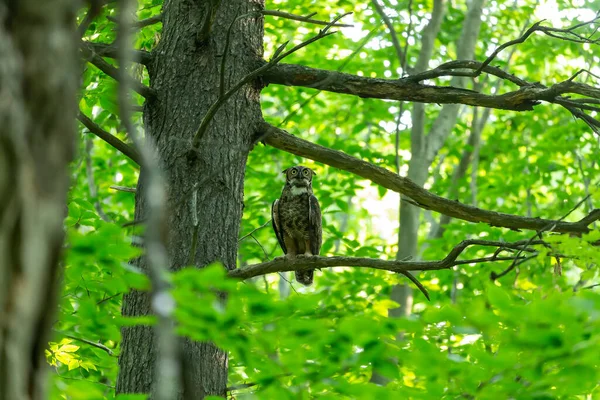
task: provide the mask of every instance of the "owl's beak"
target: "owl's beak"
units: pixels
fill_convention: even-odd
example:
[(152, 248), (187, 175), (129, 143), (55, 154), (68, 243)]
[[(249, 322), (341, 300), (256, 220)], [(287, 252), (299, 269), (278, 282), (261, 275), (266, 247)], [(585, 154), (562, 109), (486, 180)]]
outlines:
[(300, 187), (306, 187), (310, 186), (310, 182), (308, 179), (304, 178), (296, 178), (291, 181), (291, 182), (293, 186)]

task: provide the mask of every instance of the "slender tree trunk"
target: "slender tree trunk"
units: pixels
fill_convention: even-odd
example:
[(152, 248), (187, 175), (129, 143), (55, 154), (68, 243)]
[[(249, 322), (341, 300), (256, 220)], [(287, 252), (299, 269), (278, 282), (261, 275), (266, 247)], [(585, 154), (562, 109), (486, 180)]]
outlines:
[[(233, 25), (228, 52), (225, 53), (227, 31), (234, 18), (263, 8), (264, 0), (230, 0), (221, 2), (207, 37), (202, 37), (205, 15), (216, 1), (169, 0), (165, 2), (161, 41), (153, 53), (154, 57), (149, 69), (152, 87), (157, 95), (146, 103), (144, 115), (146, 135), (155, 142), (166, 179), (170, 214), (168, 247), (171, 269), (175, 270), (192, 263), (200, 268), (218, 260), (229, 269), (235, 268), (239, 231), (243, 206), (243, 183), (247, 156), (251, 148), (256, 125), (261, 119), (259, 100), (260, 87), (248, 85), (235, 94), (217, 113), (195, 152), (195, 157), (188, 157), (191, 140), (207, 110), (218, 99), (220, 77), (222, 72), (227, 90), (250, 71), (257, 57), (262, 57), (263, 17), (244, 17)], [(228, 354), (210, 344), (181, 340), (185, 392), (179, 398), (200, 399), (207, 395), (226, 396)], [(124, 328), (117, 393), (152, 393), (156, 350), (153, 330), (148, 327)], [(123, 310), (125, 316), (147, 315), (151, 312), (147, 293), (133, 292), (125, 296)], [(143, 196), (144, 174), (142, 170), (136, 200), (136, 219), (144, 219), (147, 201)], [(198, 239), (194, 254), (190, 257), (194, 236)], [(222, 57), (226, 57), (225, 70), (220, 72)], [(145, 261), (140, 259), (140, 267), (145, 269)]]
[(45, 399), (46, 363), (44, 354), (57, 303), (57, 280), (60, 270), (59, 262), (64, 238), (63, 223), (68, 185), (68, 164), (72, 158), (74, 148), (76, 93), (79, 75), (74, 27), (76, 2), (65, 0), (40, 2), (32, 0), (0, 1), (0, 400)]

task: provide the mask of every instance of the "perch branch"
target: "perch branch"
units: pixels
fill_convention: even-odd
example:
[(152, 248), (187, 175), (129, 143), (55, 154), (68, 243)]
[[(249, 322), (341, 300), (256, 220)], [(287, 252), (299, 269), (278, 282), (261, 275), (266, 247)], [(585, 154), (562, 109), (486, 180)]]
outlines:
[(600, 218), (600, 209), (595, 209), (580, 221), (574, 222), (568, 222), (526, 217), (485, 210), (438, 196), (420, 187), (409, 179), (382, 168), (348, 155), (342, 152), (314, 144), (290, 134), (267, 123), (262, 123), (260, 129), (259, 136), (263, 136), (265, 143), (281, 150), (344, 170), (369, 180), (388, 189), (399, 193), (411, 198), (419, 207), (435, 211), (462, 220), (478, 223), (486, 223), (492, 226), (503, 227), (515, 230), (525, 229), (538, 231), (549, 225), (556, 223), (553, 232), (578, 234), (590, 232), (587, 226)]
[(106, 131), (81, 112), (79, 112), (77, 117), (80, 122), (92, 133), (119, 151), (125, 155), (137, 164), (141, 165), (141, 156), (137, 150)]
[[(233, 278), (246, 279), (270, 273), (293, 271), (302, 271), (307, 269), (341, 267), (365, 267), (399, 273), (403, 273), (416, 270), (427, 271), (449, 269), (457, 265), (502, 261), (524, 260), (529, 257), (502, 257), (498, 256), (499, 251), (494, 252), (493, 256), (464, 260), (457, 259), (467, 247), (476, 245), (490, 247), (497, 247), (503, 250), (508, 249), (519, 249), (526, 245), (527, 240), (509, 243), (495, 241), (473, 240), (464, 240), (452, 249), (444, 259), (437, 261), (411, 261), (387, 260), (358, 257), (321, 257), (317, 256), (307, 257), (298, 257), (291, 259), (280, 257), (268, 262), (250, 265), (230, 271), (228, 275)], [(544, 244), (542, 240), (531, 242), (537, 244)]]

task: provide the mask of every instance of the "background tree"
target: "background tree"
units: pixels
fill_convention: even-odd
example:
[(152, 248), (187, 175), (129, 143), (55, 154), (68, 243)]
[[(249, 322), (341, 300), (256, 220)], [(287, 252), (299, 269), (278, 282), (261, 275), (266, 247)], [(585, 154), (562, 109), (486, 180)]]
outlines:
[[(287, 2), (280, 4), (246, 0), (193, 2), (142, 1), (132, 13), (132, 2), (93, 2), (79, 14), (80, 50), (85, 64), (79, 118), (86, 140), (80, 143), (81, 163), (75, 162), (67, 220), (68, 248), (56, 334), (45, 355), (56, 371), (51, 392), (57, 398), (112, 398), (117, 393), (153, 393), (155, 398), (257, 395), (264, 398), (317, 397), (376, 398), (465, 396), (489, 398), (590, 395), (598, 381), (597, 348), (597, 240), (597, 152), (596, 24), (594, 3), (578, 8), (560, 2), (555, 10), (528, 4), (417, 2)], [(323, 257), (293, 262), (270, 259), (280, 254), (269, 226), (269, 205), (284, 184), (280, 171), (301, 162), (318, 171), (314, 188), (325, 211)], [(294, 289), (285, 301), (276, 300), (277, 276), (265, 274), (322, 266), (313, 290)], [(432, 301), (403, 289), (397, 303), (387, 300), (395, 285), (408, 282), (406, 276)], [(412, 318), (387, 319), (388, 310), (399, 307)], [(150, 150), (136, 140), (142, 124)], [(398, 193), (402, 195), (400, 225), (397, 221)], [(241, 283), (226, 277), (259, 278)], [(128, 38), (133, 31), (136, 39), (131, 52)], [(173, 321), (182, 341), (174, 342)], [(179, 272), (167, 276), (162, 268)]]

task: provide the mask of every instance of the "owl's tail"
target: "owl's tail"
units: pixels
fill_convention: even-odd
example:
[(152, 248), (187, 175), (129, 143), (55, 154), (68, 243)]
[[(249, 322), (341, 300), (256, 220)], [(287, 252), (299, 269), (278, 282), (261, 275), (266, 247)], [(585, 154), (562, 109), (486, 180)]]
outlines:
[(306, 286), (310, 286), (313, 283), (314, 269), (310, 269), (312, 270), (296, 271), (295, 274), (296, 281)]

